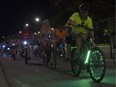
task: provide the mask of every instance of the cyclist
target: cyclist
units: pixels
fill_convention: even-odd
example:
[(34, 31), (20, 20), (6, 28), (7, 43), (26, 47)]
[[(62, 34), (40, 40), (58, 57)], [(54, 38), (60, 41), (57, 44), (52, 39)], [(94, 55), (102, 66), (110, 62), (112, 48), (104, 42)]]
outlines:
[[(87, 4), (81, 4), (79, 7), (79, 12), (74, 12), (67, 22), (66, 25), (71, 27), (72, 28), (71, 35), (74, 40), (75, 40), (77, 48), (77, 53), (80, 54), (81, 43), (83, 39), (84, 40), (87, 36), (88, 32), (84, 27), (88, 28), (89, 29), (93, 29), (92, 20), (88, 15), (88, 11), (89, 9)], [(90, 33), (93, 37), (93, 31), (92, 31)]]
[(40, 45), (39, 38), (37, 34), (38, 33), (34, 33), (33, 38), (33, 52), (36, 57), (39, 53), (38, 52), (38, 50)]
[[(29, 28), (29, 26), (24, 26), (24, 27), (21, 32), (20, 35), (20, 39), (21, 43), (25, 40), (27, 40), (30, 44), (32, 40), (32, 32)], [(31, 48), (30, 50), (28, 46), (28, 53), (29, 51), (28, 55), (30, 60), (30, 58), (31, 50), (30, 52)], [(21, 44), (21, 46), (22, 52), (20, 53), (22, 53), (24, 49), (23, 48), (23, 44)]]
[(66, 31), (64, 29), (66, 28), (64, 28), (61, 26), (56, 30), (55, 35), (57, 40), (56, 41), (58, 47), (60, 42), (64, 42), (66, 37)]
[[(66, 58), (67, 58), (67, 54), (66, 54), (67, 52), (66, 52), (66, 43), (65, 43), (65, 39), (66, 39), (66, 31), (65, 31), (65, 27), (61, 26), (56, 30), (55, 35), (56, 36), (57, 51), (60, 52), (61, 49), (60, 48), (63, 48), (63, 52), (64, 52), (63, 55), (61, 54), (62, 56), (64, 55), (65, 56), (65, 54), (66, 54)], [(62, 52), (61, 53), (62, 53)], [(64, 53), (65, 53), (65, 54)], [(66, 59), (67, 60), (67, 59)]]
[(66, 38), (66, 51), (67, 57), (67, 61), (69, 61), (70, 57), (70, 51), (71, 53), (70, 49), (70, 45), (73, 41), (73, 38), (71, 36), (71, 27), (67, 27), (69, 26), (65, 27), (67, 33)]
[(40, 42), (42, 46), (42, 57), (44, 54), (45, 48), (47, 44), (47, 43), (49, 40), (48, 39), (48, 35), (52, 35), (51, 39), (52, 37), (51, 42), (52, 43), (53, 43), (55, 47), (54, 33), (54, 30), (53, 32), (51, 25), (50, 27), (50, 23), (48, 19), (45, 19), (43, 22), (43, 24), (40, 30), (40, 40), (41, 38)]
[(15, 57), (16, 53), (17, 53), (17, 49), (18, 43), (15, 35), (14, 34), (10, 36), (12, 37), (9, 38), (9, 42), (11, 50), (10, 49), (11, 57)]
[(32, 33), (28, 26), (24, 26), (24, 27), (21, 32), (20, 35), (21, 40), (31, 40), (32, 38)]

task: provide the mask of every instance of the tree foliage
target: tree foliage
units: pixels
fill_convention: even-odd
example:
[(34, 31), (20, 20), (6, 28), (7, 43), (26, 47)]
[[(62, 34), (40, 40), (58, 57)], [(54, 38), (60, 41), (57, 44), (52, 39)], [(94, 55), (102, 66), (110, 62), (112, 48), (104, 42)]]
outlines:
[(88, 4), (90, 8), (89, 12), (91, 17), (92, 17), (94, 21), (98, 21), (100, 19), (106, 19), (110, 17), (114, 17), (115, 15), (115, 0), (51, 0), (52, 15), (51, 22), (55, 27), (60, 25), (64, 25), (73, 12), (78, 11), (78, 6), (83, 3), (87, 3)]

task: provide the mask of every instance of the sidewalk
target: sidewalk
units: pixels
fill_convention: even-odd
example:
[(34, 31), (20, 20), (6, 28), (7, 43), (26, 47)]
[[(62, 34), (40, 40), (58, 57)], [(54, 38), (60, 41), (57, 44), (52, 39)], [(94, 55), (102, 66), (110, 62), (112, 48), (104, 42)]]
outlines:
[(4, 72), (1, 61), (0, 62), (0, 87), (10, 87), (7, 82)]
[(111, 59), (110, 50), (110, 46), (109, 45), (105, 46), (104, 45), (102, 46), (97, 46), (101, 48), (105, 55), (105, 58)]

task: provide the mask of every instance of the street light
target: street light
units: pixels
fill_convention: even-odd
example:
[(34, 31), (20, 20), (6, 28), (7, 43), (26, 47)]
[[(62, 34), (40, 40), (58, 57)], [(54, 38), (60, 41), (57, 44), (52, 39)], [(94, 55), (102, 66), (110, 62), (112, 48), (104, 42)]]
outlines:
[(23, 31), (19, 31), (20, 35), (22, 32)]
[(3, 36), (3, 40), (5, 37), (6, 36)]
[(41, 20), (39, 18), (35, 18), (35, 21), (38, 22)]
[(36, 24), (35, 22), (35, 30), (37, 31), (39, 28), (39, 24), (38, 24), (40, 20), (37, 16), (35, 19)]
[(27, 22), (25, 26), (28, 27), (29, 25)]

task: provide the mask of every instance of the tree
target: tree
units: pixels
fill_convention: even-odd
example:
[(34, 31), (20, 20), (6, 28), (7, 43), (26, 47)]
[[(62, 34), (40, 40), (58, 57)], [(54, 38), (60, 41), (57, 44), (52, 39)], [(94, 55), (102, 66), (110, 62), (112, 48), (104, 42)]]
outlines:
[(115, 8), (115, 0), (50, 0), (51, 2), (52, 14), (51, 23), (55, 26), (64, 25), (73, 12), (78, 11), (78, 6), (82, 3), (86, 3), (90, 6), (90, 10), (89, 10), (91, 15), (94, 21), (98, 21), (100, 19), (106, 19), (110, 17), (115, 17), (115, 10), (114, 12)]

